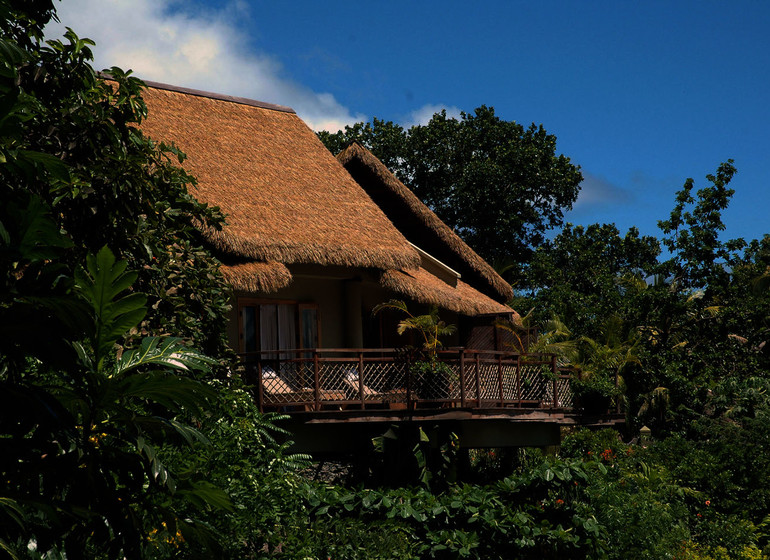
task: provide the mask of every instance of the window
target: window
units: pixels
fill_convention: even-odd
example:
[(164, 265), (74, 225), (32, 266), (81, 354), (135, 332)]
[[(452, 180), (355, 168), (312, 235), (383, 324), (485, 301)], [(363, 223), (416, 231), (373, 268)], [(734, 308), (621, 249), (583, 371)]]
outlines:
[[(243, 353), (314, 348), (319, 347), (319, 320), (318, 305), (310, 303), (300, 303), (292, 301), (256, 300), (243, 299), (238, 302), (240, 321), (240, 348)], [(278, 358), (290, 357), (287, 354), (279, 353)]]

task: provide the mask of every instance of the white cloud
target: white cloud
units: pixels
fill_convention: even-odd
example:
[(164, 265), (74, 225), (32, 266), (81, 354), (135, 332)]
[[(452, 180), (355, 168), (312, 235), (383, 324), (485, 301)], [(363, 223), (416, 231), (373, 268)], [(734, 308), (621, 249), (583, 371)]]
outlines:
[(94, 65), (99, 69), (115, 66), (133, 70), (137, 76), (144, 79), (290, 106), (314, 129), (335, 131), (347, 124), (365, 120), (365, 115), (354, 114), (328, 93), (319, 93), (283, 77), (280, 63), (268, 54), (254, 52), (242, 30), (234, 23), (239, 13), (246, 9), (242, 3), (235, 2), (221, 10), (202, 13), (184, 13), (185, 3), (171, 0), (69, 0), (56, 5), (61, 24), (51, 24), (46, 31), (48, 38), (61, 37), (66, 26), (73, 28), (78, 35), (96, 40)]
[(633, 197), (628, 191), (614, 184), (602, 177), (587, 172), (582, 170), (583, 180), (581, 183), (581, 190), (574, 206), (575, 209), (590, 206), (595, 206), (611, 204), (626, 203), (630, 202)]
[(448, 117), (460, 118), (460, 109), (454, 106), (448, 106), (440, 104), (426, 104), (421, 107), (413, 111), (406, 117), (402, 123), (403, 128), (409, 128), (416, 125), (424, 125), (428, 123), (435, 113), (446, 110)]

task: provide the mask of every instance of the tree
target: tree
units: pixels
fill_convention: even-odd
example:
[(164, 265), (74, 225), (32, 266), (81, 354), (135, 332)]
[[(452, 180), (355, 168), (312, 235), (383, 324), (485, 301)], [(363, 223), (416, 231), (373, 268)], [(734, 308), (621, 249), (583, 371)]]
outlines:
[[(638, 359), (625, 366), (623, 374), (630, 412), (642, 411), (643, 421), (656, 430), (681, 429), (693, 415), (701, 414), (710, 407), (713, 393), (724, 379), (744, 380), (767, 368), (768, 298), (766, 293), (756, 289), (770, 262), (767, 240), (752, 242), (741, 256), (742, 240), (720, 240), (724, 227), (721, 216), (734, 192), (727, 186), (736, 169), (729, 160), (707, 177), (709, 184), (695, 192), (692, 178), (679, 190), (669, 220), (660, 222), (662, 240), (640, 235), (634, 227), (623, 237), (614, 225), (567, 226), (559, 236), (537, 248), (527, 272), (526, 291), (514, 305), (520, 308), (534, 307), (533, 317), (542, 322), (555, 315), (563, 319), (577, 338), (584, 337), (601, 341), (608, 319), (620, 321), (629, 340), (633, 330), (639, 338), (634, 350)], [(646, 402), (665, 394), (669, 404), (668, 415), (651, 415)], [(661, 242), (672, 253), (668, 259), (659, 259)]]
[[(54, 15), (51, 1), (0, 1), (0, 253), (0, 479), (0, 551), (25, 555), (30, 547), (44, 557), (142, 557), (155, 555), (155, 548), (202, 536), (194, 516), (181, 516), (183, 502), (202, 508), (227, 505), (227, 498), (192, 471), (174, 473), (164, 464), (164, 450), (202, 438), (190, 421), (201, 416), (213, 391), (194, 377), (210, 377), (213, 362), (188, 346), (190, 339), (213, 348), (222, 347), (227, 294), (213, 258), (201, 249), (194, 224), (219, 226), (222, 216), (198, 202), (186, 191), (192, 179), (172, 163), (182, 157), (175, 149), (151, 142), (137, 128), (146, 110), (139, 95), (142, 83), (114, 68), (115, 86), (103, 82), (89, 65), (91, 42), (68, 32), (65, 40), (42, 45), (42, 27)], [(122, 256), (117, 260), (107, 244)]]
[(676, 204), (668, 220), (662, 221), (658, 224), (664, 235), (663, 243), (673, 256), (665, 263), (663, 272), (685, 289), (707, 288), (714, 290), (724, 286), (729, 280), (729, 269), (736, 252), (745, 247), (746, 243), (741, 239), (723, 241), (718, 238), (725, 227), (721, 217), (735, 191), (727, 186), (737, 171), (733, 164), (733, 160), (729, 159), (718, 167), (716, 174), (708, 174), (706, 178), (711, 184), (697, 191), (695, 198), (692, 193), (695, 181), (689, 177), (676, 196)]
[(425, 125), (417, 125), (405, 130), (396, 124), (375, 119), (371, 123), (358, 123), (334, 134), (322, 132), (318, 136), (334, 154), (355, 140), (369, 149), (471, 246), (483, 257), (491, 261), (511, 258), (519, 264), (529, 261), (533, 248), (541, 244), (547, 231), (562, 224), (565, 210), (569, 210), (577, 197), (582, 177), (579, 168), (565, 156), (556, 154), (556, 137), (534, 124), (526, 128), (516, 122), (501, 120), (491, 107), (481, 106), (472, 113), (461, 113), (460, 119), (448, 117), (445, 111), (438, 113)]
[(52, 217), (71, 242), (70, 263), (82, 262), (86, 254), (107, 245), (139, 273), (135, 289), (146, 293), (152, 311), (138, 328), (138, 333), (181, 336), (212, 355), (224, 355), (226, 315), (229, 291), (219, 272), (216, 260), (204, 249), (196, 226), (220, 228), (224, 220), (220, 212), (197, 201), (188, 189), (194, 188), (195, 180), (177, 165), (185, 158), (176, 148), (146, 138), (138, 128), (148, 111), (141, 97), (142, 82), (117, 68), (110, 69), (114, 82), (105, 82), (90, 65), (92, 42), (68, 30), (63, 41), (42, 42), (42, 28), (54, 14), (51, 1), (13, 2), (7, 0), (0, 3), (0, 24), (4, 37), (2, 89), (5, 102), (1, 107), (2, 137), (7, 163), (1, 171), (3, 201), (32, 193), (50, 208)]
[(632, 228), (623, 236), (614, 224), (593, 224), (586, 227), (567, 224), (559, 235), (538, 247), (531, 261), (524, 284), (528, 290), (528, 296), (521, 298), (521, 308), (535, 307), (534, 319), (538, 321), (545, 321), (555, 315), (559, 317), (575, 332), (587, 337), (599, 337), (609, 317), (619, 314), (626, 315), (624, 307), (628, 290), (624, 285), (624, 279), (632, 276), (644, 278), (655, 272), (660, 248), (658, 241), (652, 236), (640, 236), (637, 228)]
[[(90, 255), (86, 267), (78, 269), (75, 278), (58, 276), (56, 281), (73, 286), (71, 293), (52, 297), (48, 291), (16, 298), (13, 306), (34, 309), (44, 299), (53, 319), (60, 323), (54, 346), (70, 350), (54, 361), (42, 361), (29, 354), (3, 352), (3, 369), (0, 380), (0, 473), (3, 478), (2, 513), (15, 512), (13, 524), (2, 523), (0, 547), (13, 556), (31, 546), (42, 556), (56, 550), (70, 558), (94, 557), (105, 553), (112, 557), (146, 557), (161, 543), (205, 540), (207, 530), (192, 516), (181, 517), (180, 509), (186, 501), (225, 508), (229, 503), (226, 495), (192, 472), (174, 472), (166, 466), (160, 447), (190, 444), (204, 437), (184, 418), (201, 415), (214, 391), (188, 376), (191, 371), (208, 371), (216, 361), (201, 355), (176, 338), (145, 337), (138, 347), (115, 353), (116, 344), (147, 312), (144, 295), (128, 291), (137, 275), (126, 271), (126, 261), (117, 261), (106, 247), (96, 255)], [(50, 257), (61, 244), (53, 227), (46, 236), (37, 232), (37, 246), (46, 249), (46, 260), (28, 246), (9, 244), (24, 267), (23, 275), (35, 269), (50, 278), (47, 268), (62, 270)], [(30, 332), (21, 330), (3, 339), (3, 350), (17, 342), (29, 349)], [(84, 332), (69, 328), (75, 321), (85, 326)]]

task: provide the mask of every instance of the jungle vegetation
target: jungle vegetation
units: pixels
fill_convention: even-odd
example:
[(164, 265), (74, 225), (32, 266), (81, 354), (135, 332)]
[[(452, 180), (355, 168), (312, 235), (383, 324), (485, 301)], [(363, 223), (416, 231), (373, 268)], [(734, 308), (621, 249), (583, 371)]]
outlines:
[[(675, 196), (658, 238), (620, 231), (612, 224), (562, 225), (560, 212), (578, 196), (579, 169), (554, 152), (555, 138), (539, 128), (511, 126), (484, 106), (456, 121), (440, 113), (428, 126), (404, 131), (380, 120), (344, 131), (344, 140), (366, 133), (377, 156), (409, 165), (409, 185), (448, 220), (461, 214), (464, 195), (490, 183), (480, 173), (507, 174), (522, 164), (516, 146), (533, 145), (542, 153), (524, 167), (561, 177), (556, 208), (513, 202), (496, 206), (517, 234), (480, 248), (487, 257), (512, 257), (519, 268), (515, 308), (526, 311), (545, 339), (561, 345), (580, 369), (584, 391), (607, 392), (627, 414), (626, 430), (569, 433), (559, 450), (473, 450), (468, 457), (470, 472), (457, 479), (457, 439), (420, 430), (413, 449), (416, 478), (393, 487), (380, 482), (375, 464), (368, 474), (321, 482), (306, 473), (312, 458), (289, 454), (279, 416), (259, 414), (249, 387), (228, 372), (234, 358), (223, 337), (230, 293), (193, 225), (221, 226), (224, 216), (194, 199), (194, 180), (179, 167), (185, 155), (136, 128), (146, 114), (141, 81), (115, 67), (109, 70), (117, 86), (105, 85), (91, 66), (91, 42), (70, 31), (63, 39), (45, 43), (41, 29), (56, 14), (52, 0), (0, 0), (0, 521), (0, 555), (16, 559), (221, 558), (604, 558), (755, 559), (770, 557), (770, 236), (750, 241), (726, 239), (721, 216), (734, 192), (728, 187), (736, 168), (728, 159), (700, 184), (688, 179)], [(492, 169), (461, 159), (464, 148), (483, 137), (504, 147), (487, 146)], [(456, 147), (457, 160), (420, 167), (432, 146)], [(479, 235), (476, 222), (454, 224), (472, 245)], [(399, 152), (405, 135), (415, 151), (416, 164)], [(475, 170), (461, 181), (450, 178), (463, 164)], [(453, 185), (458, 201), (440, 194), (441, 185)], [(373, 455), (387, 451), (383, 440), (373, 442)], [(542, 236), (546, 227), (561, 228), (551, 240)], [(622, 381), (618, 389), (606, 382), (617, 373)], [(529, 248), (511, 255), (510, 246)]]

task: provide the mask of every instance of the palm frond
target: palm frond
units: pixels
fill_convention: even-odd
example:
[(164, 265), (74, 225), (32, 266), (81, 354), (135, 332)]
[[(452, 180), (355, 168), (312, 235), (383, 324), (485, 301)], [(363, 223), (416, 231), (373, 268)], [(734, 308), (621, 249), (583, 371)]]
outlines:
[(405, 301), (393, 299), (386, 302), (377, 305), (372, 309), (372, 314), (375, 315), (386, 309), (392, 309), (400, 311), (407, 314), (407, 315), (412, 316), (407, 307)]
[(188, 371), (193, 370), (209, 372), (212, 366), (217, 364), (216, 360), (212, 359), (189, 347), (181, 339), (173, 338), (145, 337), (138, 348), (125, 351), (117, 362), (111, 376), (122, 376), (129, 372), (145, 366), (159, 366), (179, 371)]

